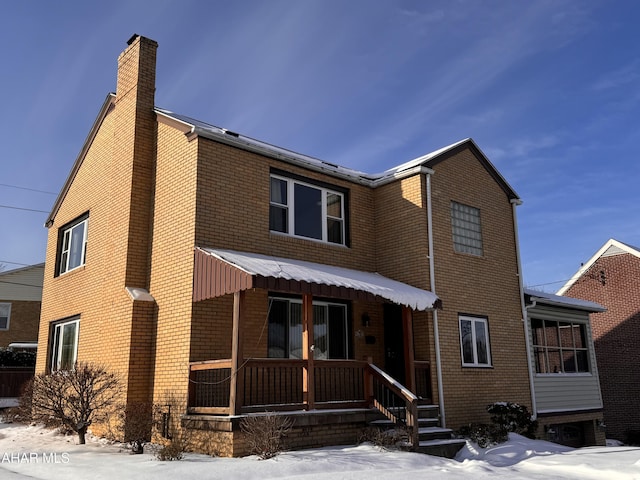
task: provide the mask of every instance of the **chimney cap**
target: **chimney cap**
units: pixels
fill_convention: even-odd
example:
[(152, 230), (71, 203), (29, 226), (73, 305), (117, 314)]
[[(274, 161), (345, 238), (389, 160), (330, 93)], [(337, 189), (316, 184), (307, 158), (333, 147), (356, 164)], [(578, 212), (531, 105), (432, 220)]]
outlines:
[(139, 36), (140, 35), (136, 33), (135, 32), (127, 42), (127, 45), (130, 46)]

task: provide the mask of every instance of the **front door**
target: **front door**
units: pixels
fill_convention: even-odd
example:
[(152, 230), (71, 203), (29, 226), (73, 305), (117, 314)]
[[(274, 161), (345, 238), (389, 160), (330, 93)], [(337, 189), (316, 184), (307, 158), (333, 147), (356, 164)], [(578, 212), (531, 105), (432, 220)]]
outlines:
[(402, 308), (399, 305), (393, 304), (384, 304), (384, 335), (385, 363), (384, 368), (386, 372), (399, 382), (405, 384), (405, 357), (403, 335)]

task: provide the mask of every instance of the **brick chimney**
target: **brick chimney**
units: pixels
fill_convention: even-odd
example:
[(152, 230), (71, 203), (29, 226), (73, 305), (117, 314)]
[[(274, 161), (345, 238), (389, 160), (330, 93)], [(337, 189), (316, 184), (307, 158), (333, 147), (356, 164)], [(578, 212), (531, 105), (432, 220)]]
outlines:
[(114, 114), (114, 138), (111, 167), (111, 194), (110, 223), (113, 234), (114, 275), (121, 288), (128, 287), (149, 288), (149, 275), (154, 165), (156, 153), (157, 126), (154, 107), (156, 56), (157, 42), (135, 34), (127, 43), (128, 47), (118, 57), (117, 87)]

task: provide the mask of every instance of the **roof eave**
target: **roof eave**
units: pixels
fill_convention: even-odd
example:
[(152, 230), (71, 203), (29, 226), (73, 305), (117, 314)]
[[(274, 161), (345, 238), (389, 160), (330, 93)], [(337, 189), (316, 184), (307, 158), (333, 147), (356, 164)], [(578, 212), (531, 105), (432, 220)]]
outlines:
[(44, 225), (47, 229), (51, 227), (62, 203), (81, 166), (84, 159), (103, 121), (115, 102), (115, 93), (109, 93), (106, 98), (97, 116), (78, 156), (60, 192)]
[(591, 267), (610, 247), (614, 246), (630, 254), (640, 258), (640, 251), (628, 245), (611, 238), (590, 258), (590, 259), (581, 266), (579, 270), (555, 293), (558, 295), (563, 295), (584, 273), (588, 271)]

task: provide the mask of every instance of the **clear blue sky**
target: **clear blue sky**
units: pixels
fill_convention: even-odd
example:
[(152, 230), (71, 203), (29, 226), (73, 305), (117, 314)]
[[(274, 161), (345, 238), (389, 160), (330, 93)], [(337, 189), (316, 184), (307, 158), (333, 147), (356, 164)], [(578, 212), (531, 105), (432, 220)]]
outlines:
[[(299, 0), (55, 2), (27, 0), (3, 4), (0, 19), (0, 86), (4, 95), (0, 115), (0, 205), (49, 211), (56, 195), (4, 186), (19, 186), (58, 194), (107, 93), (115, 89), (116, 59), (134, 32), (159, 41), (156, 105), (250, 136), (351, 168), (376, 173), (467, 137), (473, 138), (525, 202), (518, 211), (525, 284), (555, 292), (609, 237), (640, 246), (640, 164), (637, 151), (640, 144), (640, 1), (435, 1)], [(7, 268), (44, 261), (47, 214), (0, 207), (0, 261)]]

